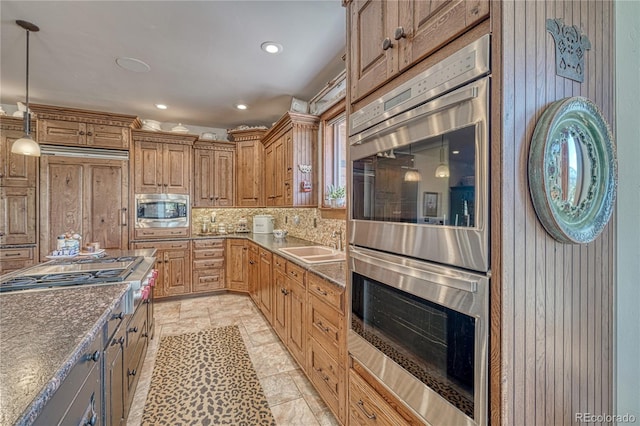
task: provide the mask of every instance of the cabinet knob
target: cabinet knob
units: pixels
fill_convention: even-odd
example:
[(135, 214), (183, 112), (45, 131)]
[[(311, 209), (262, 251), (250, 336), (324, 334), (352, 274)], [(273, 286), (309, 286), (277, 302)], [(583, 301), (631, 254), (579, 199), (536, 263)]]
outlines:
[(92, 132), (87, 132), (87, 136), (92, 136), (93, 135)]
[(83, 131), (79, 131), (79, 135), (83, 136), (84, 134), (85, 136), (85, 132)]
[(117, 314), (113, 314), (112, 316), (112, 320), (118, 319), (121, 320), (124, 318), (124, 312), (120, 312)]
[(99, 362), (98, 361), (100, 358), (100, 351), (96, 351), (91, 355), (90, 355), (89, 359), (95, 362)]
[(394, 36), (395, 40), (399, 40), (402, 38), (406, 38), (406, 34), (404, 28), (401, 26), (400, 26), (395, 29)]
[(168, 184), (166, 183), (163, 184), (165, 185), (163, 186), (168, 187)]
[(160, 187), (163, 185), (161, 183), (157, 183), (157, 186)]
[(382, 43), (382, 49), (386, 51), (387, 50), (393, 47), (393, 44), (390, 38), (389, 39), (388, 37), (384, 39)]

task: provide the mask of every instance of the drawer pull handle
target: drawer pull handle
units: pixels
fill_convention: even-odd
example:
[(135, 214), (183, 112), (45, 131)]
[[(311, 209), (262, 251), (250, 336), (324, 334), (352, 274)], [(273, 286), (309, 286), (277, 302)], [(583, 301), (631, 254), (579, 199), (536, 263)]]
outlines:
[(122, 320), (124, 317), (124, 312), (120, 312), (117, 314), (113, 314), (112, 316), (112, 320), (116, 320), (117, 319)]
[(322, 330), (327, 333), (330, 331), (330, 328), (325, 326), (322, 322), (323, 321), (320, 321), (316, 323), (316, 326)]
[(9, 257), (20, 256), (20, 253), (7, 253), (3, 256), (5, 257)]
[(124, 344), (124, 337), (120, 337), (119, 339), (113, 339), (111, 346), (113, 346), (119, 344), (121, 345)]
[(328, 382), (330, 378), (325, 374), (323, 374), (323, 369), (321, 368), (315, 368), (314, 366), (314, 368), (318, 373), (323, 380), (327, 382)]
[(138, 332), (138, 328), (136, 325), (135, 327), (129, 328), (129, 330), (127, 331), (136, 333)]
[(299, 275), (294, 271), (290, 271), (291, 275), (295, 276), (296, 277)]
[(369, 414), (367, 411), (362, 400), (360, 399), (357, 404), (368, 419), (373, 420), (377, 419), (375, 413)]
[(89, 359), (97, 363), (100, 358), (100, 351), (95, 351), (94, 353), (89, 356)]
[(128, 370), (127, 373), (130, 376), (135, 376), (137, 372), (136, 373), (136, 369), (132, 370)]
[(328, 293), (319, 287), (317, 286), (316, 288), (317, 292), (324, 296), (327, 296), (328, 294)]

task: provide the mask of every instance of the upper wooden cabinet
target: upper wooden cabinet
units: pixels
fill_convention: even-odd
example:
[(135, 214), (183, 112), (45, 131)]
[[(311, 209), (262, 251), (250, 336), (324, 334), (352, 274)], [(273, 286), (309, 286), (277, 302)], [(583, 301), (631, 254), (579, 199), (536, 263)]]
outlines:
[(134, 192), (145, 194), (154, 193), (191, 194), (191, 180), (192, 146), (196, 139), (197, 135), (180, 134), (165, 132), (155, 132), (135, 129), (132, 133), (134, 143), (133, 160), (131, 164), (134, 181)]
[(235, 153), (235, 144), (226, 142), (202, 143), (197, 142), (194, 146), (194, 172), (195, 176), (193, 204), (194, 207), (228, 207), (233, 206), (234, 202)]
[(317, 206), (317, 192), (316, 188), (317, 180), (317, 136), (319, 120), (317, 116), (288, 112), (265, 134), (262, 142), (265, 147), (265, 205), (270, 206)]
[(130, 146), (130, 128), (139, 119), (135, 116), (109, 113), (51, 106), (31, 104), (30, 108), (37, 116), (37, 134), (39, 142), (45, 144), (79, 146), (113, 149), (123, 149), (128, 150)]
[(263, 189), (264, 173), (264, 146), (260, 142), (267, 130), (265, 129), (245, 129), (243, 130), (232, 130), (228, 132), (231, 139), (236, 142), (236, 206), (241, 207), (257, 207), (265, 205), (264, 193)]
[(449, 42), (469, 28), (488, 17), (489, 13), (489, 0), (451, 0), (425, 1), (420, 0), (392, 1), (354, 0), (348, 6), (349, 73), (351, 89), (349, 102), (353, 103), (371, 92), (398, 74)]
[(17, 118), (5, 117), (0, 118), (0, 126), (1, 130), (0, 135), (0, 186), (23, 187), (36, 187), (38, 159), (37, 157), (14, 154), (10, 153), (14, 141), (22, 137), (24, 133), (23, 126), (23, 120)]

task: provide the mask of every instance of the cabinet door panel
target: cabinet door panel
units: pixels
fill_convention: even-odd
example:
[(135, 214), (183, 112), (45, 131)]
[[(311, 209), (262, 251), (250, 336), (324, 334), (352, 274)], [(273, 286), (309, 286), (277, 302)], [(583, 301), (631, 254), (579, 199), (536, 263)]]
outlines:
[(168, 250), (164, 253), (165, 265), (165, 294), (168, 296), (190, 293), (190, 258), (188, 251), (176, 250)]
[(215, 172), (213, 168), (214, 162), (214, 151), (208, 150), (202, 150), (196, 149), (194, 152), (195, 176), (196, 181), (194, 187), (194, 199), (193, 203), (195, 207), (210, 207), (214, 205), (214, 174)]
[(162, 145), (148, 142), (137, 142), (134, 151), (135, 155), (135, 193), (162, 193), (162, 164), (163, 154)]
[(228, 287), (231, 290), (244, 291), (248, 291), (248, 248), (246, 243), (244, 240), (234, 239), (227, 239), (226, 260), (226, 272)]
[(306, 316), (306, 306), (305, 291), (304, 287), (300, 287), (296, 282), (289, 277), (289, 294), (287, 294), (289, 311), (288, 320), (289, 322), (287, 330), (287, 342), (289, 350), (299, 364), (306, 370)]
[(0, 186), (11, 186), (36, 187), (36, 182), (37, 158), (32, 156), (28, 156), (11, 153), (11, 148), (16, 139), (22, 138), (22, 131), (6, 130), (3, 129), (0, 144)]
[(274, 146), (273, 144), (265, 149), (265, 196), (266, 198), (265, 203), (267, 206), (271, 206), (275, 205), (275, 196), (276, 188), (277, 184), (275, 174), (275, 155)]
[(262, 171), (264, 159), (264, 149), (261, 141), (245, 141), (237, 143), (237, 170), (236, 174), (237, 190), (237, 206), (248, 207), (254, 207), (264, 205), (262, 190)]
[(284, 190), (285, 162), (285, 144), (283, 139), (281, 139), (275, 143), (274, 150), (274, 167), (273, 171), (274, 175), (274, 205), (281, 206), (285, 204), (284, 194)]
[(104, 148), (121, 149), (127, 149), (129, 146), (129, 129), (118, 126), (90, 124), (87, 127), (87, 145)]
[(278, 269), (273, 271), (273, 277), (275, 290), (273, 304), (274, 302), (273, 315), (273, 327), (280, 338), (286, 345), (287, 342), (287, 333), (286, 329), (288, 320), (287, 305), (288, 292), (287, 287), (287, 279), (285, 274), (280, 270)]
[(186, 145), (174, 144), (165, 144), (164, 149), (163, 188), (165, 193), (186, 194), (190, 194), (190, 153), (191, 147)]
[(90, 199), (91, 208), (85, 233), (83, 237), (86, 242), (99, 242), (101, 247), (107, 249), (119, 249), (128, 247), (128, 229), (126, 225), (128, 198), (128, 192), (127, 173), (122, 164), (116, 165), (87, 165), (89, 172), (89, 186), (85, 194), (91, 194)]
[(49, 144), (76, 145), (86, 145), (86, 124), (75, 121), (51, 120), (47, 119), (45, 120), (38, 120), (38, 126), (37, 137), (39, 142)]
[(3, 220), (0, 224), (0, 244), (36, 244), (36, 213), (35, 188), (15, 187), (0, 187), (0, 216)]
[(224, 207), (234, 206), (234, 157), (233, 152), (227, 151), (215, 152), (214, 179), (215, 185), (214, 198), (217, 206)]

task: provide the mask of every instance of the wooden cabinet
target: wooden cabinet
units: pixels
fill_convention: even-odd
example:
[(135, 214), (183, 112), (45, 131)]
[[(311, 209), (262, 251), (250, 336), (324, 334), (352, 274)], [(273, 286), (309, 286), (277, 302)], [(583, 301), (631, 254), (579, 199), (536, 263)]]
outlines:
[(350, 102), (354, 103), (444, 45), (471, 27), (485, 19), (489, 14), (489, 0), (443, 0), (426, 2), (421, 0), (397, 1), (386, 1), (354, 0), (348, 4), (348, 31), (349, 55), (348, 70), (351, 87), (350, 94)]
[(272, 275), (272, 253), (268, 250), (261, 248), (259, 250), (259, 268), (258, 291), (260, 303), (260, 309), (271, 325), (273, 323), (274, 291), (275, 288), (273, 284)]
[(194, 147), (194, 172), (195, 176), (193, 204), (194, 207), (226, 207), (233, 206), (234, 200), (235, 156), (235, 147), (233, 143), (218, 142), (213, 143), (197, 143)]
[(274, 310), (273, 325), (274, 330), (281, 340), (286, 346), (287, 336), (287, 332), (286, 330), (288, 322), (287, 299), (288, 289), (286, 271), (286, 260), (280, 256), (274, 254), (272, 267), (273, 273), (273, 282), (275, 290), (274, 297)]
[(157, 249), (156, 256), (156, 265), (155, 267), (158, 271), (158, 276), (156, 280), (156, 284), (153, 288), (153, 297), (163, 297), (187, 294), (191, 292), (191, 276), (192, 270), (191, 263), (190, 242), (187, 240), (179, 240), (177, 241), (165, 241), (137, 242), (131, 245), (133, 249)]
[(418, 426), (426, 423), (407, 408), (363, 367), (352, 358), (348, 377), (349, 383), (349, 393), (348, 410), (349, 424), (366, 426), (377, 425), (395, 425), (402, 426), (407, 425)]
[(125, 419), (128, 418), (129, 413), (140, 376), (142, 372), (142, 367), (148, 344), (147, 304), (141, 303), (136, 310), (133, 316), (125, 327), (124, 359), (125, 369), (124, 386), (125, 392)]
[(22, 137), (24, 133), (23, 128), (23, 121), (20, 119), (2, 116), (0, 120), (0, 187), (8, 186), (13, 187), (27, 187), (36, 188), (37, 177), (38, 157), (15, 154), (10, 153), (14, 141)]
[(192, 241), (193, 276), (192, 279), (192, 293), (224, 289), (225, 287), (225, 239), (203, 239)]
[(126, 161), (116, 160), (43, 156), (40, 161), (40, 251), (42, 259), (56, 248), (56, 237), (62, 233), (73, 231), (79, 233), (85, 242), (99, 242), (101, 247), (107, 249), (128, 249), (128, 165)]
[(37, 114), (37, 138), (39, 142), (44, 144), (78, 146), (128, 150), (130, 146), (130, 130), (132, 125), (138, 121), (136, 116), (127, 115), (42, 105), (31, 104), (30, 108)]
[(249, 269), (248, 260), (249, 253), (247, 239), (241, 239), (229, 238), (226, 242), (226, 248), (225, 259), (226, 265), (227, 287), (228, 289), (233, 291), (248, 292), (248, 273)]
[(308, 346), (306, 351), (307, 357), (307, 373), (316, 388), (334, 414), (342, 423), (346, 423), (346, 353), (346, 344), (345, 295), (344, 288), (334, 284), (310, 272), (307, 278), (307, 318)]
[(259, 284), (260, 274), (259, 268), (260, 264), (259, 247), (256, 243), (250, 241), (247, 245), (248, 247), (248, 263), (247, 274), (248, 290), (251, 298), (258, 307), (260, 306)]
[[(36, 264), (39, 257), (35, 254), (37, 250), (37, 190), (38, 158), (10, 153), (13, 142), (23, 136), (23, 123), (21, 119), (2, 116), (0, 120), (0, 247), (4, 247), (0, 252), (0, 274)], [(11, 245), (20, 245), (20, 248), (12, 248)]]
[[(317, 205), (317, 145), (318, 117), (309, 115), (287, 112), (282, 117), (264, 136), (262, 143), (265, 147), (265, 205), (270, 206), (312, 206)], [(312, 166), (309, 170), (306, 166)]]
[(264, 147), (261, 142), (261, 140), (267, 129), (246, 129), (244, 130), (232, 130), (228, 132), (230, 139), (236, 142), (236, 206), (241, 207), (257, 207), (265, 205), (264, 193), (263, 188), (264, 174)]
[(191, 194), (191, 179), (192, 145), (198, 136), (163, 132), (156, 132), (140, 130), (131, 130), (134, 143), (134, 152), (131, 173), (134, 178), (134, 192), (142, 194), (157, 193), (180, 194)]
[(30, 247), (18, 247), (0, 248), (0, 275), (33, 265), (37, 263), (35, 259), (37, 258), (35, 245)]
[(0, 245), (36, 244), (36, 188), (20, 187), (0, 187)]
[(109, 340), (105, 349), (105, 423), (109, 425), (123, 425), (125, 422), (125, 402), (124, 369), (124, 348), (126, 332), (126, 324), (117, 329), (113, 337)]

